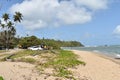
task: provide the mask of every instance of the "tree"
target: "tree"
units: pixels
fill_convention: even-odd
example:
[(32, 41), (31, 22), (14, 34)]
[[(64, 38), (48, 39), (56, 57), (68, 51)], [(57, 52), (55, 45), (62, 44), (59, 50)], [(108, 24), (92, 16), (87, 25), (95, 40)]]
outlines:
[[(0, 23), (0, 26), (2, 30), (2, 33), (4, 33), (5, 38), (4, 36), (5, 40), (5, 44), (6, 44), (5, 48), (8, 49), (9, 49), (9, 46), (10, 42), (14, 37), (16, 33), (15, 24), (15, 23), (20, 22), (21, 22), (23, 16), (22, 15), (20, 12), (15, 12), (14, 16), (13, 14), (13, 19), (10, 19), (9, 14), (5, 13), (4, 15), (3, 13), (2, 19)], [(2, 20), (3, 20), (3, 21), (2, 22)]]
[(22, 15), (20, 12), (15, 12), (14, 19), (15, 22), (21, 22), (23, 16)]
[(5, 46), (5, 32), (0, 32), (0, 47), (3, 48), (1, 47)]
[(39, 39), (35, 36), (26, 36), (28, 37), (24, 37), (20, 39), (19, 44), (20, 46), (21, 44), (22, 48), (27, 48), (27, 47), (40, 45), (42, 43), (40, 39)]

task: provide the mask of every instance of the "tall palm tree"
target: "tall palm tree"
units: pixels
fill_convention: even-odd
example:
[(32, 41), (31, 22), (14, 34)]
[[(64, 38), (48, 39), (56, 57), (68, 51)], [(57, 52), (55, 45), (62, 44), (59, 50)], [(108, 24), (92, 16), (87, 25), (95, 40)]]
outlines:
[(6, 39), (6, 49), (7, 51), (8, 43), (8, 28), (7, 23), (9, 19), (9, 14), (5, 13), (5, 15), (4, 13), (2, 17), (3, 19), (6, 23), (4, 27), (5, 29), (5, 33), (6, 37), (5, 35)]
[(6, 44), (5, 33), (6, 32), (1, 31), (3, 32), (0, 32), (0, 42), (1, 46), (6, 46), (5, 42)]
[(17, 22), (21, 22), (23, 16), (22, 15), (20, 12), (15, 12), (15, 15), (13, 15), (13, 19), (11, 20), (10, 20), (9, 14), (5, 13), (4, 15), (3, 13), (2, 19), (3, 19), (5, 23), (0, 22), (0, 26), (3, 30), (5, 34), (5, 38), (6, 42), (5, 45), (6, 43), (6, 49), (9, 49), (9, 43), (12, 38), (14, 38), (15, 34), (16, 34), (15, 23)]
[(23, 16), (22, 15), (20, 12), (15, 12), (14, 19), (15, 22), (21, 22)]
[(14, 37), (16, 33), (16, 30), (13, 23), (10, 21), (7, 23), (8, 29), (8, 50), (9, 48), (10, 42)]
[(5, 13), (5, 15), (4, 13), (2, 17), (4, 20), (5, 21), (7, 22), (9, 19), (9, 14)]

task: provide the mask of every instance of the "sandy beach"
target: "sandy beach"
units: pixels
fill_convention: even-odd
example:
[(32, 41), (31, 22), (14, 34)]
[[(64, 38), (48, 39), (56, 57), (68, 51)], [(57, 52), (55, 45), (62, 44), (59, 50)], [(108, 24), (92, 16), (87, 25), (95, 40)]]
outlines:
[(112, 59), (101, 55), (99, 55), (97, 54), (92, 52), (82, 51), (73, 50), (74, 53), (78, 55), (79, 59), (81, 60), (81, 59), (86, 62), (86, 65), (85, 66), (81, 66), (81, 65), (76, 68), (78, 69), (75, 69), (71, 70), (75, 73), (73, 74), (76, 75), (80, 77), (87, 78), (89, 80), (120, 80), (120, 64), (117, 63), (112, 60), (110, 60)]
[[(106, 58), (100, 55), (98, 55), (92, 52), (82, 51), (73, 50), (73, 51), (77, 56), (78, 54), (78, 59), (79, 59), (85, 62), (86, 64), (85, 66), (81, 65), (80, 65), (75, 68), (70, 69), (73, 73), (73, 74), (77, 80), (120, 80), (120, 64), (117, 63), (112, 60), (107, 58), (106, 56)], [(46, 77), (49, 75), (43, 74), (39, 74), (35, 68), (35, 65), (27, 63), (21, 62), (0, 62), (0, 76), (3, 76), (5, 80), (57, 80), (57, 77), (51, 76), (50, 75), (47, 79)], [(60, 80), (66, 80), (62, 78), (61, 78)], [(50, 72), (48, 68), (47, 72)]]
[[(47, 74), (43, 74), (38, 72), (39, 71), (35, 69), (35, 65), (29, 64), (30, 63), (18, 62), (0, 62), (0, 77), (1, 75), (4, 79), (5, 80), (56, 80), (57, 78), (58, 77), (51, 76)], [(47, 71), (49, 72), (49, 68)]]

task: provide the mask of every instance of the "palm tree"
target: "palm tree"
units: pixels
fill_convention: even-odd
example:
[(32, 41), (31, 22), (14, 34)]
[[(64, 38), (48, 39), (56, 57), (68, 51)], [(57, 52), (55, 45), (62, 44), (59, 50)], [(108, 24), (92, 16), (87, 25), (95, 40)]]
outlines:
[(14, 37), (16, 33), (16, 30), (13, 23), (10, 21), (7, 23), (8, 29), (8, 48), (9, 50), (9, 46), (10, 42)]
[(5, 24), (1, 24), (1, 27), (4, 28), (5, 26)]
[(5, 42), (6, 44), (5, 40), (6, 42), (5, 36), (5, 32), (1, 31), (3, 32), (0, 32), (0, 43), (1, 45), (0, 46), (6, 46)]
[(14, 19), (15, 22), (21, 22), (23, 16), (22, 15), (20, 12), (15, 12)]
[(7, 23), (9, 19), (9, 14), (5, 13), (5, 15), (4, 13), (2, 17), (3, 19), (6, 23), (4, 27), (5, 28), (5, 32), (6, 42), (6, 49), (7, 51), (8, 43), (8, 28)]
[(5, 15), (4, 13), (2, 17), (4, 20), (5, 21), (7, 22), (9, 19), (9, 14), (5, 13)]
[[(15, 23), (17, 22), (21, 22), (23, 16), (22, 15), (20, 12), (15, 12), (15, 15), (13, 15), (13, 19), (11, 20), (10, 20), (9, 14), (5, 13), (4, 15), (3, 13), (2, 19), (3, 19), (5, 23), (0, 22), (0, 26), (3, 30), (3, 31), (5, 34), (6, 44), (5, 42), (6, 46), (6, 49), (9, 49), (9, 43), (12, 38), (14, 38), (15, 34), (16, 34)], [(12, 22), (12, 20), (13, 20), (13, 21)]]

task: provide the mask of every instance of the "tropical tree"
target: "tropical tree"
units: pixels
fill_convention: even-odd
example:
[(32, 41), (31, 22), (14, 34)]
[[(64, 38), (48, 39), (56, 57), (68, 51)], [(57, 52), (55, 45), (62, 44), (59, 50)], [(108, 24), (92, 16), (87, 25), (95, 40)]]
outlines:
[(20, 12), (15, 12), (15, 15), (12, 17), (14, 17), (14, 21), (17, 22), (21, 22), (23, 16), (22, 15)]
[(1, 47), (5, 46), (5, 40), (6, 42), (5, 37), (5, 32), (0, 32), (0, 47), (3, 48)]
[(15, 23), (20, 22), (21, 22), (23, 16), (22, 15), (20, 12), (15, 12), (14, 16), (13, 14), (13, 19), (10, 19), (10, 18), (9, 14), (6, 13), (2, 15), (2, 19), (0, 23), (0, 26), (2, 30), (2, 33), (4, 33), (5, 39), (6, 40), (5, 43), (6, 44), (5, 48), (8, 49), (9, 49), (9, 46), (10, 42), (14, 37), (16, 33), (15, 24)]

